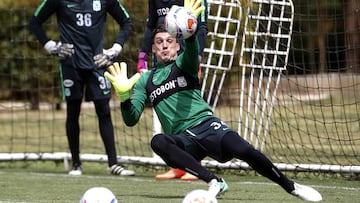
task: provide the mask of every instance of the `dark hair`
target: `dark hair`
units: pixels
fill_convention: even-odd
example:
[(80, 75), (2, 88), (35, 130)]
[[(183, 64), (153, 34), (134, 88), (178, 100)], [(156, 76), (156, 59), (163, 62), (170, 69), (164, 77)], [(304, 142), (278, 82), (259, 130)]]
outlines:
[[(154, 44), (155, 36), (158, 32), (159, 33), (168, 32), (164, 24), (160, 24), (153, 30), (152, 34), (153, 32), (153, 42)], [(177, 43), (178, 41), (179, 43), (178, 38), (175, 37)]]
[(153, 31), (153, 36), (154, 38), (157, 33), (167, 32), (167, 30), (164, 24), (159, 24)]

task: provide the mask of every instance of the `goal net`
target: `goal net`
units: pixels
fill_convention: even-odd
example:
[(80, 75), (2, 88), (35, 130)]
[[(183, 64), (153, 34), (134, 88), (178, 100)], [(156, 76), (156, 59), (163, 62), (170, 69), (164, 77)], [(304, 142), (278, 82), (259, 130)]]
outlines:
[[(353, 173), (360, 173), (360, 136), (359, 132), (360, 126), (360, 77), (360, 36), (358, 28), (360, 3), (356, 1), (334, 0), (327, 1), (279, 0), (208, 0), (208, 23), (209, 30), (207, 44), (202, 62), (202, 93), (204, 98), (212, 107), (217, 115), (259, 150), (263, 152), (282, 170)], [(2, 28), (0, 34), (2, 38), (0, 56), (0, 161), (33, 160), (53, 160), (62, 161), (66, 164), (70, 158), (65, 132), (65, 113), (66, 105), (60, 100), (60, 88), (56, 58), (47, 55), (43, 48), (28, 30), (27, 23), (35, 8), (25, 7), (15, 8), (0, 8)], [(151, 107), (146, 107), (138, 124), (133, 127), (127, 127), (122, 120), (118, 99), (114, 96), (111, 103), (117, 149), (120, 163), (151, 165), (165, 165), (160, 159), (154, 156), (149, 144), (155, 128), (159, 128)], [(80, 119), (80, 141), (81, 159), (85, 161), (105, 162), (107, 160), (99, 133), (96, 114), (92, 103), (83, 102)], [(136, 67), (136, 51), (131, 51), (133, 46), (140, 47), (139, 38), (134, 34), (125, 45), (123, 52), (119, 59), (127, 61), (129, 67)], [(221, 164), (208, 158), (201, 163), (209, 167), (230, 168), (250, 168), (247, 164), (238, 159)], [(56, 19), (52, 18), (44, 25), (52, 39), (57, 40)], [(109, 43), (116, 37), (116, 25), (111, 22), (105, 40)], [(126, 1), (125, 6), (131, 14), (141, 13), (132, 1)], [(133, 23), (144, 26), (145, 22), (133, 17)]]

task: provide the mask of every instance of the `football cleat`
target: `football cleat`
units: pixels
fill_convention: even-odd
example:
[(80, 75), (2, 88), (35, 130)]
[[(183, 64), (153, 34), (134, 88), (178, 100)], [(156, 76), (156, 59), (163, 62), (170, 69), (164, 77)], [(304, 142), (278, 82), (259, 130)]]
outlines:
[(199, 180), (199, 178), (189, 173), (185, 173), (180, 179), (182, 180), (189, 181), (194, 181)]
[(322, 200), (322, 197), (320, 193), (311, 187), (303, 185), (296, 183), (294, 183), (294, 187), (295, 189), (290, 193), (293, 195), (301, 199), (306, 201), (317, 202)]
[(111, 166), (109, 170), (110, 170), (110, 173), (114, 175), (127, 176), (131, 176), (135, 175), (135, 172), (132, 170), (128, 170), (121, 166), (117, 164), (115, 164)]
[(220, 181), (216, 179), (212, 179), (208, 184), (209, 188), (208, 191), (215, 197), (217, 197), (223, 194), (227, 191), (228, 191), (228, 186), (226, 182), (221, 177)]
[(71, 171), (69, 171), (69, 175), (78, 176), (82, 175), (82, 169), (81, 165), (75, 165), (73, 166)]
[(157, 174), (155, 177), (156, 179), (163, 180), (173, 179), (180, 178), (184, 175), (186, 174), (186, 172), (182, 170), (178, 169), (171, 168), (170, 170), (166, 172), (161, 174)]

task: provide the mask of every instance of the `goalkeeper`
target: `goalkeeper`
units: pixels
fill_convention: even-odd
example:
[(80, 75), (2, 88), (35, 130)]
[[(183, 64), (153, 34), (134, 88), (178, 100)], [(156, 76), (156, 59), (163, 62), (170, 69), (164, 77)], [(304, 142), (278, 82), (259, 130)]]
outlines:
[[(228, 190), (228, 186), (226, 182), (198, 163), (207, 156), (223, 163), (234, 158), (244, 160), (257, 172), (278, 184), (287, 192), (304, 200), (311, 201), (322, 201), (321, 195), (313, 188), (295, 183), (289, 179), (263, 154), (252, 146), (235, 131), (230, 128), (221, 120), (215, 116), (211, 108), (203, 99), (200, 93), (200, 86), (197, 74), (199, 65), (198, 52), (199, 46), (195, 35), (185, 40), (185, 51), (178, 56), (180, 45), (176, 39), (167, 32), (163, 26), (159, 26), (154, 32), (152, 50), (157, 59), (157, 64), (149, 71), (142, 73), (139, 79), (139, 73), (129, 80), (126, 75), (126, 63), (120, 65), (116, 63), (108, 68), (109, 72), (105, 72), (105, 76), (111, 81), (121, 101), (121, 111), (123, 119), (126, 125), (133, 126), (138, 122), (147, 101), (151, 102), (163, 127), (164, 132), (153, 136), (150, 147), (165, 161), (168, 166), (186, 171), (198, 177), (209, 185), (209, 192), (215, 196), (222, 194)], [(130, 99), (130, 90), (134, 84), (133, 94)]]
[[(148, 0), (148, 17), (145, 29), (142, 45), (141, 49), (138, 55), (137, 71), (140, 73), (148, 69), (147, 64), (148, 55), (151, 51), (152, 42), (153, 36), (152, 30), (154, 30), (158, 25), (163, 23), (166, 15), (169, 9), (174, 5), (182, 6), (186, 3), (185, 7), (191, 6), (196, 1), (192, 0)], [(208, 31), (207, 8), (207, 0), (201, 1), (201, 5), (205, 7), (205, 11), (200, 14), (198, 18), (198, 29), (196, 34), (198, 38), (199, 42), (199, 48), (198, 55), (201, 62), (203, 56), (203, 52), (206, 45), (207, 35)], [(156, 179), (164, 180), (168, 179), (179, 178), (183, 180), (197, 180), (197, 178), (186, 172), (178, 169), (171, 169), (166, 172), (155, 176)], [(201, 70), (199, 66), (198, 77), (201, 78)], [(183, 41), (181, 44), (183, 47)], [(181, 47), (180, 51), (181, 53), (182, 49)], [(157, 59), (155, 57), (154, 61)]]
[[(152, 32), (158, 25), (163, 24), (165, 17), (167, 13), (173, 5), (183, 6), (188, 7), (192, 6), (196, 0), (148, 0), (148, 16), (146, 25), (141, 49), (138, 55), (137, 71), (141, 73), (142, 72), (148, 69), (147, 65), (147, 61), (148, 53), (150, 53), (152, 44), (153, 34)], [(208, 33), (207, 4), (207, 0), (202, 0), (201, 5), (205, 7), (205, 11), (201, 13), (198, 17), (198, 30), (196, 34), (198, 38), (200, 48), (198, 54), (201, 62), (203, 55), (204, 49), (206, 45), (207, 33)], [(199, 71), (199, 79), (201, 76), (201, 71)]]
[[(118, 175), (134, 175), (134, 171), (125, 169), (124, 167), (118, 164), (114, 136), (114, 132), (110, 112), (109, 101), (111, 97), (111, 85), (103, 76), (106, 67), (111, 64), (113, 59), (119, 55), (126, 40), (130, 34), (132, 23), (127, 12), (118, 0), (98, 0), (94, 1), (90, 0), (80, 1), (56, 0), (44, 0), (37, 9), (29, 22), (30, 28), (48, 53), (60, 57), (60, 75), (63, 94), (67, 104), (66, 133), (72, 158), (72, 170), (68, 173), (71, 175), (82, 175), (82, 169), (80, 157), (79, 140), (79, 118), (81, 105), (83, 97), (88, 101), (93, 101), (97, 115), (100, 133), (108, 159), (108, 166), (111, 174)], [(111, 15), (119, 25), (120, 30), (115, 41), (110, 49), (103, 50), (103, 37), (105, 28), (107, 12)], [(43, 29), (42, 25), (52, 14), (56, 14), (59, 32), (60, 32), (60, 41), (56, 42), (48, 37)]]

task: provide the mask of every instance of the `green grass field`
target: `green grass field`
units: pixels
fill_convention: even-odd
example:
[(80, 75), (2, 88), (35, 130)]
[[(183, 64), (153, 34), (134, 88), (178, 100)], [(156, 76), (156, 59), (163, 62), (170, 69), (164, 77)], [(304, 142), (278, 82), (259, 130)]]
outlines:
[[(109, 188), (117, 197), (120, 203), (153, 203), (180, 203), (183, 197), (193, 189), (207, 189), (207, 185), (201, 181), (188, 182), (179, 180), (163, 181), (155, 181), (154, 175), (167, 169), (163, 167), (127, 165), (138, 173), (133, 177), (119, 177), (108, 175), (105, 162), (83, 162), (84, 175), (80, 177), (72, 177), (68, 175), (62, 162), (46, 161), (15, 161), (13, 162), (0, 162), (0, 203), (5, 202), (13, 203), (18, 202), (36, 203), (61, 202), (78, 202), (82, 194), (91, 187), (100, 186)], [(64, 125), (64, 111), (17, 111), (16, 114), (4, 113), (0, 114), (1, 132), (0, 152), (58, 152), (68, 151), (67, 146)], [(309, 131), (322, 137), (331, 138), (331, 142), (303, 138), (304, 134), (294, 132), (291, 139), (284, 139), (291, 129), (285, 129), (283, 134), (273, 133), (267, 145), (274, 149), (266, 151), (266, 155), (276, 159), (286, 157), (288, 163), (297, 163), (303, 159), (306, 163), (313, 159), (315, 164), (324, 159), (326, 161), (335, 160), (338, 164), (346, 160), (345, 164), (358, 163), (357, 154), (359, 148), (351, 141), (351, 147), (346, 148), (346, 143), (340, 142), (335, 142), (337, 134), (331, 134), (325, 136), (320, 129), (314, 130), (312, 125), (293, 119), (289, 118), (288, 122), (296, 123), (299, 129), (310, 129)], [(281, 188), (270, 181), (257, 175), (253, 171), (247, 172), (222, 169), (216, 172), (220, 177), (224, 177), (229, 186), (229, 191), (220, 199), (218, 203), (243, 202), (259, 203), (304, 202), (288, 194)], [(312, 186), (322, 194), (325, 202), (338, 203), (360, 203), (360, 174), (352, 176), (348, 174), (330, 174), (302, 173), (286, 172), (289, 176), (299, 183)], [(115, 129), (117, 136), (119, 155), (134, 155), (133, 153), (143, 153), (150, 157), (152, 152), (149, 146), (149, 129), (146, 125), (151, 126), (151, 116), (145, 116), (137, 128), (124, 127), (118, 111), (114, 111)], [(103, 146), (98, 135), (97, 125), (93, 109), (83, 109), (81, 123), (82, 128), (81, 143), (81, 149), (83, 153), (92, 153), (99, 154), (104, 153)], [(237, 120), (230, 108), (221, 108), (221, 112), (228, 121)], [(354, 135), (358, 136), (358, 122), (353, 122), (345, 125), (354, 129)], [(310, 148), (304, 148), (309, 142), (313, 148), (330, 149), (332, 151), (314, 151)], [(282, 120), (274, 116), (275, 122), (281, 124)], [(334, 126), (329, 126), (325, 131), (336, 132), (331, 130)], [(326, 115), (320, 111), (314, 115)], [(326, 156), (331, 152), (335, 156)], [(337, 152), (340, 148), (343, 155)], [(297, 154), (288, 151), (293, 149)], [(295, 112), (301, 112), (297, 108)], [(148, 108), (147, 113), (152, 110)], [(352, 140), (357, 140), (355, 136)], [(277, 140), (281, 140), (280, 144)]]
[[(120, 177), (109, 175), (106, 170), (106, 163), (100, 163), (84, 162), (84, 175), (77, 177), (68, 176), (65, 170), (63, 164), (50, 161), (44, 162), (40, 161), (38, 162), (4, 162), (0, 163), (0, 202), (37, 202), (41, 203), (46, 202), (78, 202), (83, 192), (92, 187), (101, 186), (109, 188), (116, 196), (119, 202), (130, 203), (173, 203), (180, 203), (185, 194), (190, 191), (196, 189), (207, 189), (207, 185), (201, 181), (183, 181), (179, 180), (161, 181), (155, 181), (154, 174), (166, 170), (164, 167), (159, 169), (129, 165), (129, 167), (136, 170), (136, 176), (130, 177)], [(266, 179), (251, 172), (241, 173), (227, 173), (226, 170), (217, 172), (220, 176), (224, 177), (229, 186), (229, 191), (219, 199), (219, 203), (242, 202), (263, 203), (295, 202), (304, 202), (288, 194), (279, 187)], [(360, 202), (360, 183), (359, 179), (351, 180), (342, 176), (334, 175), (314, 175), (292, 174), (287, 174), (297, 182), (312, 186), (322, 193), (325, 202)]]

